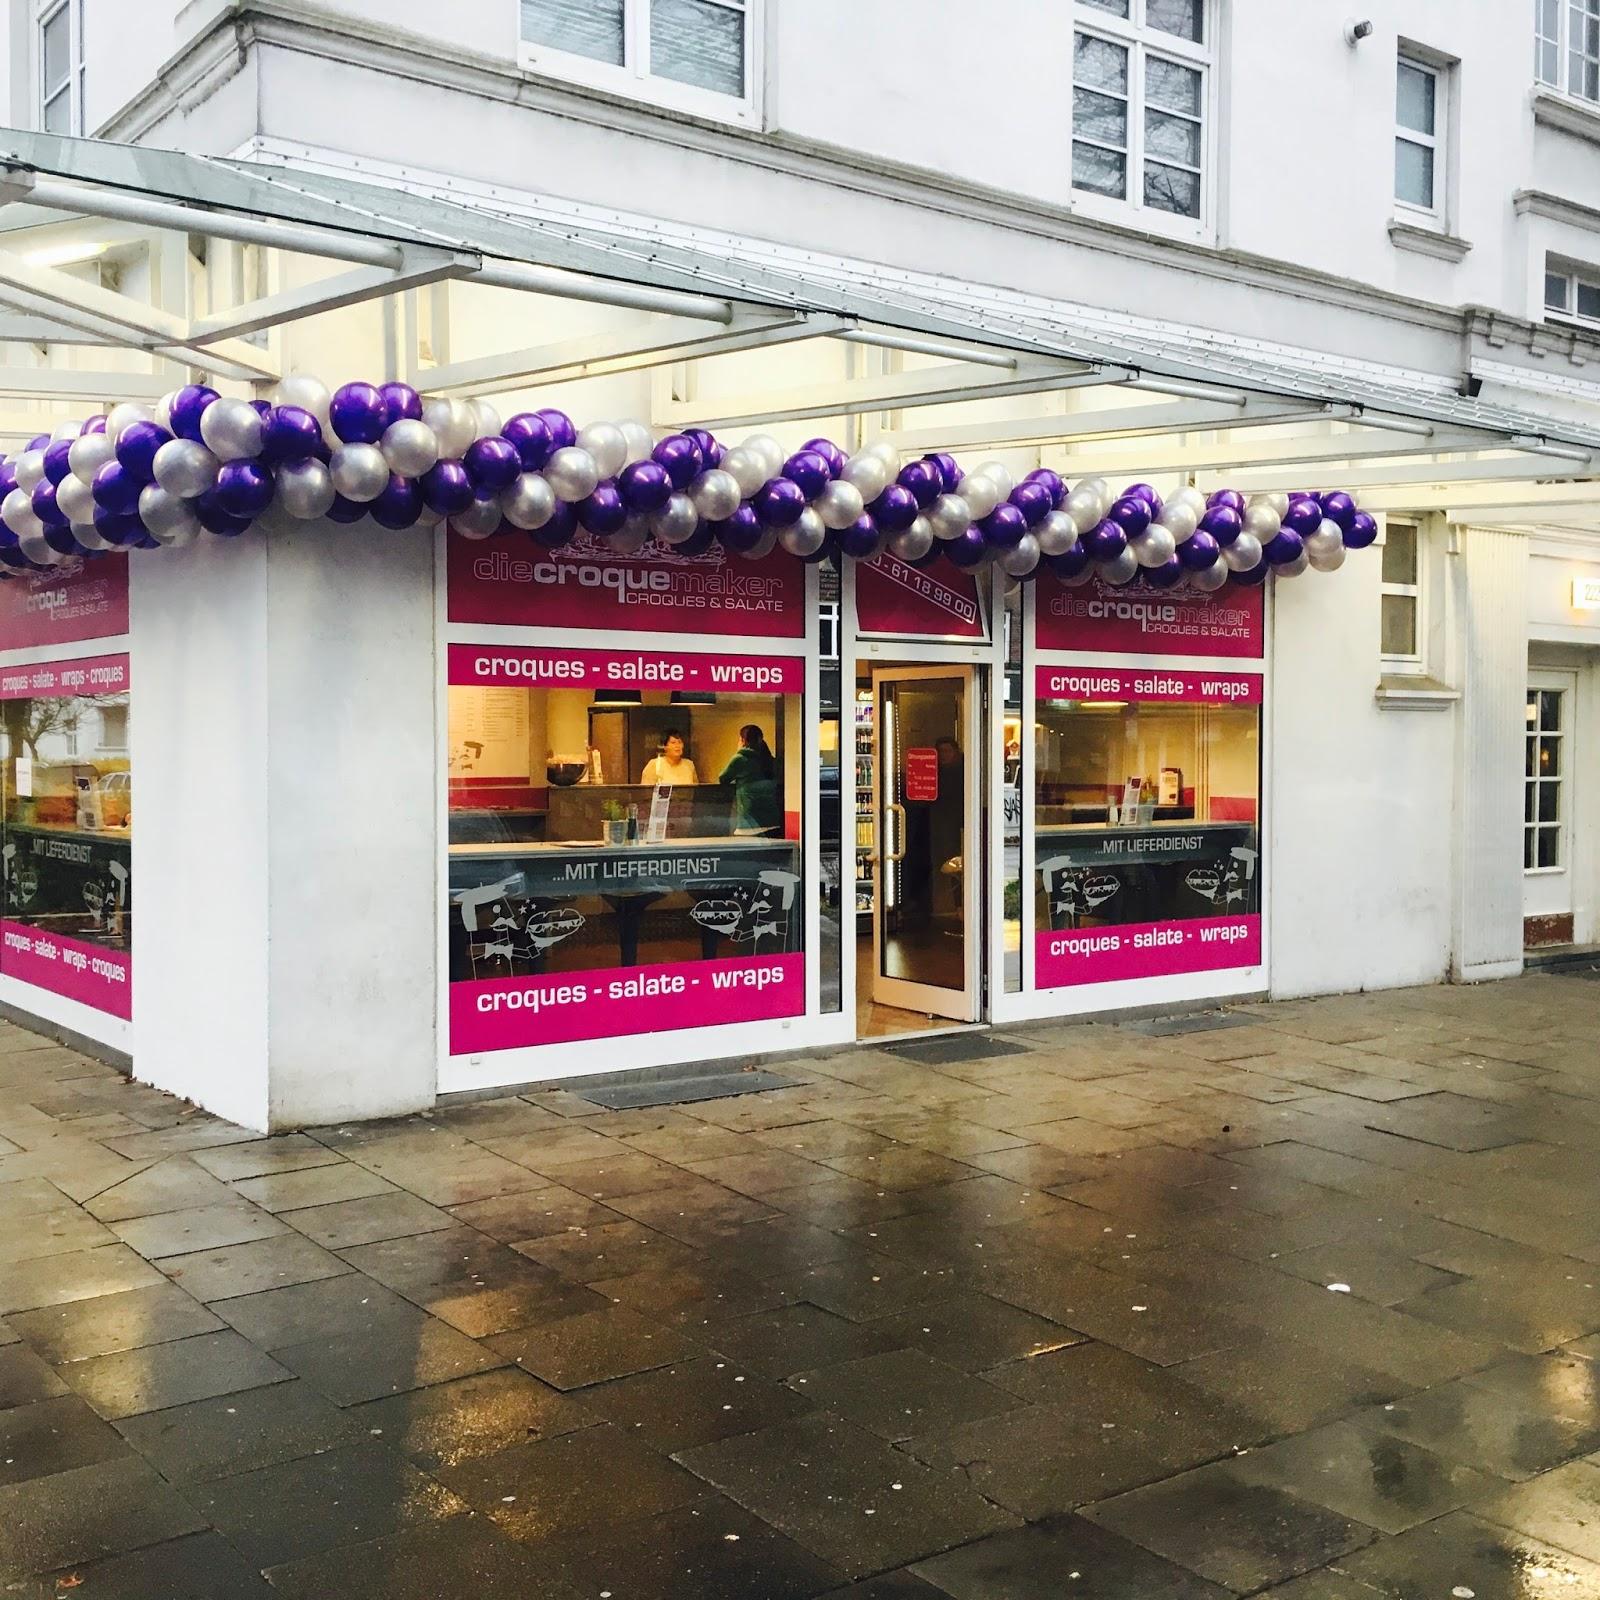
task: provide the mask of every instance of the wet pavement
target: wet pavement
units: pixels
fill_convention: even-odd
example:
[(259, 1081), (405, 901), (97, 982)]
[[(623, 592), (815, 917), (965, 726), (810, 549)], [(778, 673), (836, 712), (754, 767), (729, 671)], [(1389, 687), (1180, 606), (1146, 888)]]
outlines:
[(561, 1089), (458, 1106), (427, 1117), (258, 1139), (16, 1028), (0, 1024), (0, 1594), (102, 1600), (234, 1600), (275, 1596), (462, 1600), (1136, 1600), (1270, 1593), (1282, 1600), (1539, 1600), (1600, 1594), (1600, 983), (1543, 974), (1500, 984), (1241, 1008), (1215, 1024), (1050, 1025), (903, 1048), (857, 1048), (781, 1063), (794, 1087), (662, 1108), (609, 1111)]

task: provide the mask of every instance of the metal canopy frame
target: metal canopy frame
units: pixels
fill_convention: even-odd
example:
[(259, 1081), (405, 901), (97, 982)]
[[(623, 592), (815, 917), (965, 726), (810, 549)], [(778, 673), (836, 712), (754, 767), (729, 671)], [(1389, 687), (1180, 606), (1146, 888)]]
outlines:
[[(410, 320), (403, 374), (428, 392), (492, 396), (528, 386), (653, 371), (656, 425), (735, 428), (874, 415), (902, 450), (1024, 448), (1073, 477), (1227, 472), (1239, 488), (1277, 489), (1338, 478), (1373, 506), (1600, 529), (1600, 425), (1490, 404), (1455, 391), (1436, 374), (1404, 372), (867, 263), (466, 185), (365, 169), (359, 183), (334, 163), (226, 160), (0, 129), (0, 396), (24, 408), (0, 415), (0, 435), (39, 432), (47, 420), (25, 408), (153, 399), (193, 375), (240, 385), (268, 384), (283, 374), (273, 331), (331, 311), (399, 298)], [(625, 325), (527, 347), (423, 361), (417, 353), (415, 303), (470, 286), (632, 313)], [(218, 306), (191, 307), (186, 268), (191, 239), (326, 262), (327, 275)], [(817, 340), (880, 357), (845, 357), (831, 381), (749, 390), (695, 384), (700, 363)], [(141, 294), (93, 282), (72, 270), (71, 242), (98, 232), (119, 251), (149, 250)], [(84, 346), (138, 353), (148, 369), (87, 371)], [(52, 240), (68, 242), (62, 265), (49, 260)]]

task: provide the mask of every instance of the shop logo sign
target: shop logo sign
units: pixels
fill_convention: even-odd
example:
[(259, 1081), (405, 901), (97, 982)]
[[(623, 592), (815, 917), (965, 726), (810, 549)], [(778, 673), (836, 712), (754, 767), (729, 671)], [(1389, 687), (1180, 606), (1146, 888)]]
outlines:
[(764, 937), (780, 938), (784, 936), (800, 879), (798, 875), (782, 870), (764, 870), (750, 888), (719, 898), (710, 898), (696, 902), (689, 914), (691, 919), (708, 932), (715, 933), (739, 943), (756, 943)]

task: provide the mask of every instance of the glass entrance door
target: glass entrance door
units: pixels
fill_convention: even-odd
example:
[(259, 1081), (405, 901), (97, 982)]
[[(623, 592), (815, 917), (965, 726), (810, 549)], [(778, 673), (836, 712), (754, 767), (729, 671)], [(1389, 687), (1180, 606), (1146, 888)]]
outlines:
[(1526, 700), (1524, 793), (1524, 904), (1525, 934), (1537, 943), (1571, 943), (1573, 938), (1574, 893), (1572, 872), (1575, 756), (1573, 731), (1577, 676), (1573, 671), (1545, 670), (1530, 672)]
[(959, 1021), (974, 1021), (979, 1016), (979, 987), (982, 871), (980, 727), (976, 668), (968, 666), (875, 669), (873, 683), (878, 818), (874, 915), (872, 996), (876, 1003)]

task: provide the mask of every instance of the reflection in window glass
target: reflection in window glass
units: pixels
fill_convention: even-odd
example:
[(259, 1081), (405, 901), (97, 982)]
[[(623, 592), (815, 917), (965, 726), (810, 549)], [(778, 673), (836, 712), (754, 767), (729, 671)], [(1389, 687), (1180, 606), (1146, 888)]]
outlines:
[(624, 59), (624, 0), (521, 0), (521, 30), (523, 38), (532, 43), (620, 66)]
[(1563, 750), (1566, 695), (1562, 690), (1530, 688), (1527, 692), (1525, 759), (1525, 805), (1524, 870), (1559, 870), (1562, 866), (1566, 807), (1563, 792), (1565, 778)]
[(652, 74), (737, 97), (745, 93), (745, 19), (742, 5), (720, 0), (650, 0), (650, 69)]

